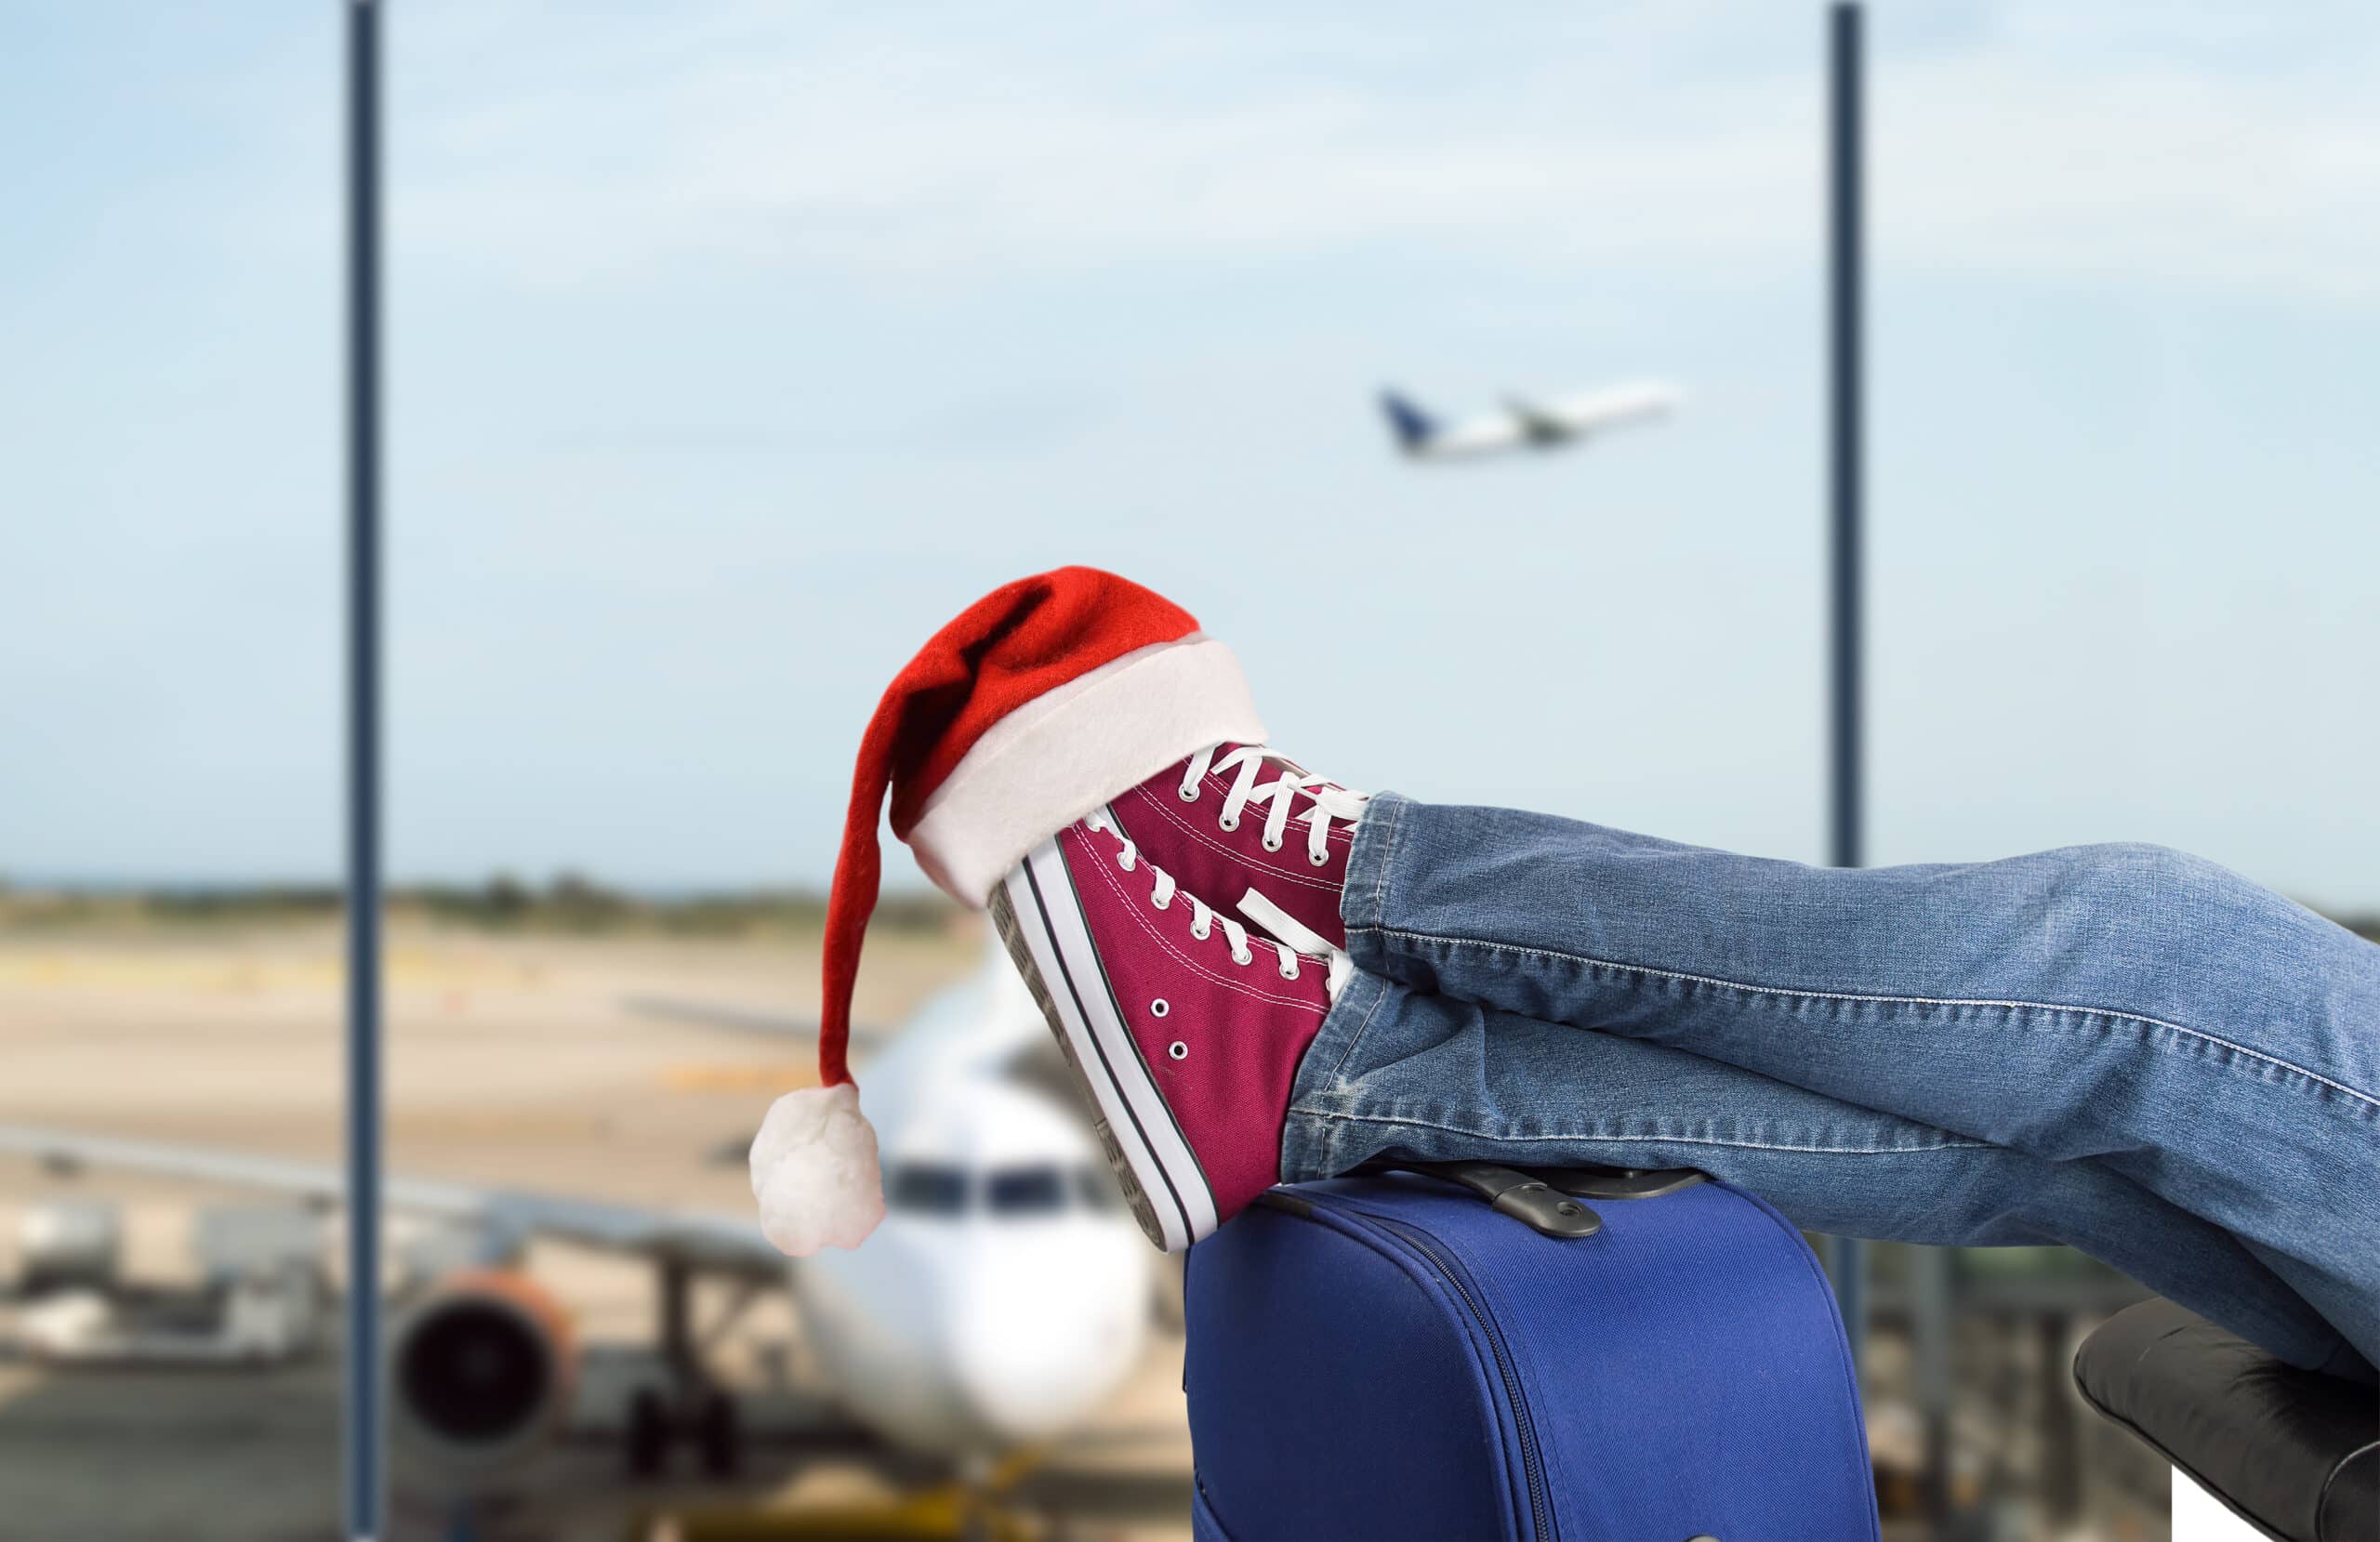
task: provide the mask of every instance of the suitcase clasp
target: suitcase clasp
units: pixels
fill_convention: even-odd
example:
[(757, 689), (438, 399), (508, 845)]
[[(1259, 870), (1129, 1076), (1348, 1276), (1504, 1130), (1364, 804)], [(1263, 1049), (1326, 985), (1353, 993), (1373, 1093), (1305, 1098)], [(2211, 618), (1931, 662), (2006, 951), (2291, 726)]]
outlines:
[(1521, 1221), (1544, 1235), (1563, 1239), (1590, 1237), (1601, 1230), (1602, 1219), (1592, 1208), (1556, 1189), (1544, 1179), (1520, 1170), (1485, 1161), (1410, 1162), (1377, 1158), (1355, 1169), (1358, 1174), (1405, 1170), (1457, 1183), (1487, 1200), (1495, 1210)]

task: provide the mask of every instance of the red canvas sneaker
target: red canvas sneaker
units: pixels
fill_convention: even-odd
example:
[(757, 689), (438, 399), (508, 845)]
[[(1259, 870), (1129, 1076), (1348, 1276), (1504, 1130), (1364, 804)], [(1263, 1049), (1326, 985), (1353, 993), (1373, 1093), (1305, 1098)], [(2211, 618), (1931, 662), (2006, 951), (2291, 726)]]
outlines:
[(1225, 743), (1208, 747), (1130, 788), (1109, 804), (1122, 833), (1189, 890), (1241, 913), (1302, 953), (1317, 954), (1345, 946), (1340, 907), (1350, 848), (1368, 797), (1312, 774), (1263, 745)]
[[(1006, 584), (977, 600), (934, 633), (889, 683), (860, 737), (823, 937), (816, 1085), (787, 1091), (772, 1108), (751, 1150), (752, 1183), (766, 1235), (789, 1255), (859, 1245), (884, 1213), (877, 1144), (849, 1064), (850, 1006), (881, 876), (880, 824), (908, 845), (927, 876), (961, 904), (981, 909), (1008, 890), (1012, 870), (1071, 826), (1153, 775), (1174, 774), (1203, 746), (1261, 745), (1267, 735), (1233, 652), (1173, 601), (1110, 573), (1068, 566)], [(1135, 962), (1131, 991), (1175, 1003), (1222, 1055), (1240, 1055), (1245, 1035), (1234, 1012), (1190, 1008), (1200, 991), (1232, 997), (1236, 1011), (1320, 1011), (1312, 970), (1248, 996), (1214, 983), (1240, 970), (1262, 976), (1237, 921), (1225, 924), (1226, 953), (1252, 963), (1213, 965), (1180, 989), (1142, 980)], [(1254, 1193), (1235, 1144), (1195, 1119), (1183, 1122), (1202, 1133), (1194, 1158), (1177, 1130), (1168, 1152), (1186, 1188), (1200, 1188), (1226, 1145), (1234, 1154), (1198, 1208), (1205, 1230), (1214, 1225), (1214, 1193)], [(1193, 1053), (1191, 1036), (1176, 1033), (1189, 1063), (1159, 1058), (1159, 1082), (1196, 1104), (1220, 1085), (1238, 1095), (1256, 1074), (1239, 1061)], [(1210, 753), (1201, 767), (1233, 782), (1215, 790), (1264, 816), (1263, 764), (1220, 765)], [(1302, 924), (1245, 886), (1209, 898), (1263, 918), (1287, 942)], [(1187, 913), (1198, 934), (1174, 942), (1185, 958), (1211, 939), (1215, 917), (1200, 903), (1151, 917), (1170, 937)], [(1294, 1049), (1263, 1052), (1274, 1140)], [(1298, 933), (1318, 951), (1340, 934), (1333, 898), (1296, 896), (1325, 930)], [(1323, 857), (1307, 880), (1329, 869), (1344, 817), (1333, 812), (1319, 829)], [(1172, 1208), (1172, 1246), (1200, 1233), (1186, 1201)], [(1170, 1197), (1144, 1137), (1132, 1169)], [(1296, 773), (1288, 801), (1316, 801), (1328, 786)], [(1113, 1122), (1128, 1112), (1111, 1077), (1106, 1108)], [(1147, 899), (1174, 910), (1170, 879)], [(1120, 1162), (1127, 1124), (1110, 1123)], [(1095, 934), (1079, 919), (1065, 936)], [(1269, 832), (1287, 841), (1286, 815)], [(1155, 1084), (1143, 1065), (1140, 1096)]]
[(1218, 915), (1144, 857), (1103, 810), (1060, 831), (1013, 867), (989, 898), (994, 923), (1087, 1091), (1104, 1147), (1142, 1229), (1161, 1249), (1179, 1252), (1207, 1235), (1277, 1180), (1282, 1131), (1294, 1074), (1349, 968), (1344, 956), (1303, 957), (1284, 944), (1251, 939), (1241, 923)]

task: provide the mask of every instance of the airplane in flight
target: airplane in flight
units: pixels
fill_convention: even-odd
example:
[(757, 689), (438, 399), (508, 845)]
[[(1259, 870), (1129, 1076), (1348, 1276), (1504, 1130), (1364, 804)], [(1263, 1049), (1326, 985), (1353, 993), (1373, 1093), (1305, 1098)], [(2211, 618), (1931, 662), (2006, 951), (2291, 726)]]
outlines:
[(1438, 418), (1393, 389), (1382, 389), (1379, 400), (1400, 451), (1409, 458), (1426, 460), (1474, 458), (1521, 450), (1545, 450), (1576, 443), (1611, 428), (1664, 416), (1681, 407), (1685, 394), (1675, 388), (1660, 383), (1635, 383), (1540, 402), (1509, 397), (1503, 410), (1450, 423)]
[[(705, 1367), (702, 1351), (764, 1290), (787, 1289), (834, 1400), (868, 1436), (959, 1465), (1013, 1452), (1075, 1428), (1098, 1408), (1139, 1362), (1152, 1311), (1151, 1257), (1080, 1114), (1045, 1091), (1050, 1042), (1041, 1012), (996, 943), (977, 973), (928, 1004), (866, 1067), (870, 1114), (879, 1131), (888, 1216), (863, 1248), (790, 1260), (767, 1243), (753, 1218), (678, 1212), (459, 1182), (390, 1177), (384, 1194), (390, 1212), (457, 1229), (470, 1240), (466, 1260), (410, 1292), (392, 1320), (388, 1344), (392, 1431), (433, 1483), (474, 1488), (513, 1469), (561, 1433), (579, 1356), (563, 1311), (521, 1264), (528, 1240), (549, 1239), (648, 1259), (659, 1280), (658, 1341), (668, 1389), (639, 1392), (628, 1409), (625, 1452), (632, 1472), (656, 1472), (675, 1442), (690, 1442), (713, 1474), (735, 1470), (744, 1440), (736, 1403)], [(0, 1147), (63, 1172), (112, 1168), (256, 1188), (330, 1209), (344, 1188), (339, 1169), (231, 1152), (0, 1125)], [(704, 1276), (737, 1285), (721, 1319), (695, 1330), (691, 1285)]]

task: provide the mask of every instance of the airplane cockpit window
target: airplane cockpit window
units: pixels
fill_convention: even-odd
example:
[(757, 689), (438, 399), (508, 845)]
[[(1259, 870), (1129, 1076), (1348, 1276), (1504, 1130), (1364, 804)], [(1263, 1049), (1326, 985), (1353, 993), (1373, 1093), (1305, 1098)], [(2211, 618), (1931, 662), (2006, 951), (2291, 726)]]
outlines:
[(885, 1199), (889, 1212), (945, 1217), (961, 1215), (968, 1202), (969, 1176), (963, 1168), (934, 1163), (906, 1163), (894, 1167), (885, 1178)]
[(992, 1214), (1005, 1216), (1049, 1214), (1065, 1208), (1067, 1187), (1064, 1171), (1053, 1165), (996, 1169), (988, 1179), (988, 1203)]

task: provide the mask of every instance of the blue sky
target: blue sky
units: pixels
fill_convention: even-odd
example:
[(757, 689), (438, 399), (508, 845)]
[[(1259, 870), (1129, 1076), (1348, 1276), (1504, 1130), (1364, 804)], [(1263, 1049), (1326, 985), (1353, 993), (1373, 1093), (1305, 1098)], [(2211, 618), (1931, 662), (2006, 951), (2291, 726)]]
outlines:
[[(1110, 565), (1179, 598), (1241, 652), (1281, 745), (1352, 784), (1542, 808), (1702, 842), (1814, 860), (1821, 850), (1819, 22), (1815, 7), (1641, 4), (1498, 19), (1437, 7), (1205, 7), (551, 6), (398, 1), (390, 30), (391, 854), (407, 877), (577, 868), (649, 886), (823, 882), (858, 731), (883, 681), (932, 626), (992, 584), (1068, 560)], [(1884, 5), (1874, 8), (1871, 843), (1876, 861), (1962, 859), (2100, 837), (2184, 845), (2318, 903), (2380, 908), (2380, 475), (2371, 418), (2380, 389), (2380, 24), (2360, 7)], [(337, 7), (0, 7), (0, 873), (108, 879), (327, 876), (337, 866)], [(1689, 388), (1685, 416), (1578, 455), (1471, 468), (1411, 468), (1391, 457), (1368, 398), (1386, 380), (1450, 409), (1648, 374)]]

